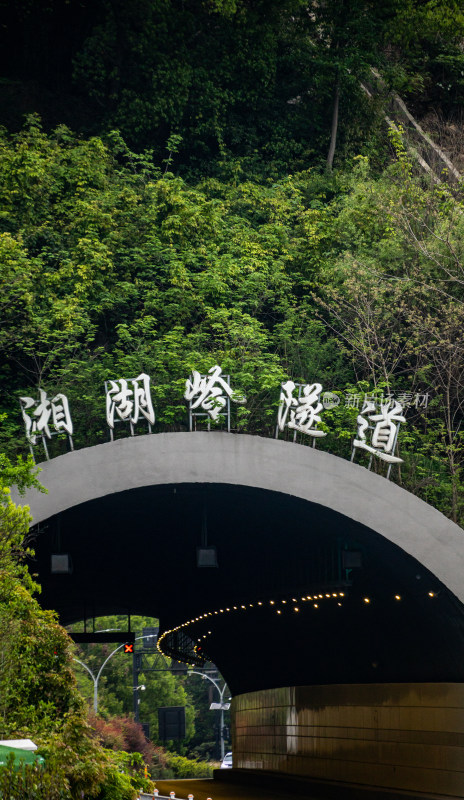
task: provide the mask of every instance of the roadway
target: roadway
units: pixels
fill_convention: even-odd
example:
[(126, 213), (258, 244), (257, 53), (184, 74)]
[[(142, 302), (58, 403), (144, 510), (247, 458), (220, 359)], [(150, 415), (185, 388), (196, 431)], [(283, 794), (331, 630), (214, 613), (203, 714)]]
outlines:
[[(160, 797), (169, 797), (171, 791), (175, 792), (176, 800), (187, 800), (189, 794), (193, 794), (194, 800), (232, 800), (289, 800), (289, 792), (284, 790), (279, 791), (230, 783), (219, 779), (185, 779), (183, 780), (156, 780), (156, 784)], [(298, 793), (298, 800), (321, 800), (314, 794)], [(140, 795), (145, 800), (152, 800), (153, 795)]]

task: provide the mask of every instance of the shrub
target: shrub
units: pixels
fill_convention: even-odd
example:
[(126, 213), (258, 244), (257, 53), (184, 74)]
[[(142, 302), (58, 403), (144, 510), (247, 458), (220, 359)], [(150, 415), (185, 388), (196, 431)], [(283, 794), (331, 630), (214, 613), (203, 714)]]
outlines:
[(207, 762), (190, 759), (182, 756), (167, 754), (167, 765), (172, 770), (174, 778), (210, 778), (213, 774), (213, 765)]

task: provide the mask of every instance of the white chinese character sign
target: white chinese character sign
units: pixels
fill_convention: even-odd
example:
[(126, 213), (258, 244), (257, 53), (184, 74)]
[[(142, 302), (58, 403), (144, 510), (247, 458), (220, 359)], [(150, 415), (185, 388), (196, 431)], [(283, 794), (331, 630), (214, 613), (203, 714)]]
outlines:
[[(397, 439), (399, 424), (406, 421), (402, 414), (403, 406), (396, 400), (392, 399), (380, 405), (380, 413), (376, 413), (376, 404), (370, 400), (366, 400), (357, 419), (358, 430), (357, 437), (353, 443), (353, 458), (355, 449), (360, 448), (365, 450), (390, 464), (402, 463), (402, 459), (393, 454)], [(371, 444), (368, 444), (366, 433), (371, 431)]]
[[(31, 446), (35, 446), (40, 439), (43, 444), (47, 459), (49, 458), (46, 439), (51, 440), (53, 434), (67, 433), (71, 451), (73, 447), (72, 437), (73, 431), (73, 424), (71, 419), (68, 400), (65, 394), (59, 393), (49, 400), (45, 390), (39, 388), (39, 399), (35, 400), (30, 397), (20, 397), (21, 410), (26, 430), (26, 438)], [(49, 429), (51, 425), (53, 432)]]
[(140, 415), (147, 421), (150, 433), (151, 427), (155, 422), (155, 415), (152, 403), (150, 388), (150, 377), (142, 372), (138, 377), (131, 379), (110, 380), (105, 383), (106, 395), (106, 416), (112, 440), (115, 422), (124, 422), (130, 424), (131, 435), (134, 435), (134, 426), (139, 421)]
[(193, 418), (200, 416), (208, 416), (208, 429), (211, 421), (216, 422), (220, 416), (226, 417), (228, 431), (230, 431), (230, 400), (241, 404), (246, 403), (246, 398), (235, 393), (231, 388), (229, 376), (222, 374), (222, 368), (216, 365), (209, 370), (207, 375), (202, 375), (194, 369), (191, 376), (186, 382), (184, 397), (189, 403), (189, 429), (192, 430)]
[(320, 413), (323, 407), (320, 397), (322, 387), (320, 383), (308, 384), (296, 384), (290, 380), (281, 384), (281, 386), (277, 423), (277, 436), (279, 431), (283, 432), (286, 427), (294, 431), (294, 440), (298, 431), (299, 432), (316, 438), (326, 436), (325, 432), (316, 427), (321, 420)]
[[(388, 464), (387, 479), (393, 465), (403, 463), (402, 459), (395, 453), (400, 425), (405, 422), (404, 409), (413, 406), (417, 409), (427, 407), (430, 395), (404, 391), (385, 394), (376, 390), (371, 394), (356, 392), (345, 395), (345, 407), (357, 410), (357, 434), (352, 445), (351, 461), (359, 450), (370, 453), (369, 470), (375, 457)], [(297, 435), (308, 437), (314, 448), (318, 439), (327, 436), (326, 430), (321, 429), (321, 411), (338, 408), (340, 396), (332, 392), (323, 392), (321, 383), (295, 383), (292, 379), (281, 383), (276, 432), (276, 438), (287, 431), (293, 432), (293, 441), (297, 442)], [(189, 431), (196, 429), (197, 417), (204, 417), (209, 431), (214, 424), (225, 425), (231, 431), (231, 402), (244, 405), (246, 398), (231, 388), (229, 375), (223, 375), (221, 366), (215, 365), (204, 375), (194, 369), (185, 383), (184, 397), (189, 406)], [(149, 433), (155, 423), (155, 415), (151, 395), (150, 376), (142, 372), (136, 378), (105, 381), (106, 399), (106, 417), (112, 441), (116, 423), (129, 425), (131, 436), (135, 435), (134, 427), (141, 421), (147, 423)], [(50, 399), (44, 389), (38, 389), (38, 399), (28, 396), (20, 397), (20, 405), (30, 449), (42, 442), (48, 460), (47, 441), (60, 434), (66, 434), (72, 451), (73, 426), (67, 396), (59, 392)]]

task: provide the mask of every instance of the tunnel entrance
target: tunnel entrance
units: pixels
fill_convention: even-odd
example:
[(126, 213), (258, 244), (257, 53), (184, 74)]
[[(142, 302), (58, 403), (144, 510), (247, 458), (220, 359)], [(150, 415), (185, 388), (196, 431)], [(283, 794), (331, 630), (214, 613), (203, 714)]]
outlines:
[[(109, 613), (138, 613), (159, 618), (162, 628), (159, 642), (165, 653), (195, 663), (211, 658), (231, 688), (234, 765), (260, 779), (265, 772), (341, 784), (464, 797), (462, 718), (464, 707), (464, 538), (462, 530), (432, 507), (383, 478), (325, 452), (285, 442), (244, 435), (196, 432), (130, 437), (59, 457), (44, 465), (40, 478), (50, 493), (26, 492), (35, 523), (36, 571), (43, 588), (42, 604), (58, 610), (63, 623)], [(198, 567), (197, 547), (209, 552), (209, 567)], [(51, 571), (52, 554), (69, 567), (60, 574)]]
[[(64, 624), (87, 617), (113, 613), (144, 614), (158, 617), (166, 634), (161, 643), (169, 655), (196, 663), (211, 659), (221, 671), (234, 694), (289, 685), (464, 680), (464, 617), (462, 603), (419, 562), (374, 531), (326, 507), (273, 491), (220, 484), (172, 484), (140, 488), (107, 496), (77, 505), (39, 524), (34, 544), (43, 605), (57, 610)], [(217, 567), (198, 567), (198, 548), (205, 544), (216, 547)], [(51, 556), (67, 553), (73, 571), (65, 574), (51, 573)]]

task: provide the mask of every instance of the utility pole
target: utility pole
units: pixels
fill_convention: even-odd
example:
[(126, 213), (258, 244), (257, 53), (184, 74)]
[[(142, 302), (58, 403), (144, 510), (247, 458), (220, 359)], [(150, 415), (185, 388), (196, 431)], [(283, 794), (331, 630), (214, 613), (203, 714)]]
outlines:
[(137, 723), (140, 721), (139, 704), (138, 681), (138, 677), (137, 660), (138, 655), (134, 649), (132, 665), (133, 683), (133, 700), (134, 718)]
[(187, 675), (196, 674), (200, 675), (204, 679), (208, 679), (215, 687), (218, 691), (219, 695), (219, 703), (211, 703), (210, 710), (220, 710), (220, 742), (221, 762), (224, 758), (225, 753), (224, 732), (224, 711), (230, 709), (230, 703), (224, 703), (224, 694), (228, 684), (224, 683), (222, 689), (216, 680), (206, 673), (195, 670), (188, 669)]
[[(96, 675), (93, 672), (84, 662), (77, 658), (72, 659), (84, 667), (89, 674), (94, 684), (93, 703), (93, 708), (96, 715), (98, 712), (98, 685), (103, 669), (112, 657), (125, 646), (125, 642), (113, 650), (105, 660)], [(135, 676), (133, 681), (134, 695), (138, 699), (138, 690), (137, 679)], [(151, 638), (151, 636), (144, 635), (142, 636), (135, 637), (135, 641), (148, 638)], [(135, 667), (135, 662), (133, 659), (133, 675), (136, 673), (134, 671)], [(136, 706), (134, 701), (134, 712)], [(132, 657), (135, 659), (135, 652)], [(138, 712), (138, 702), (137, 704), (137, 714)], [(138, 722), (138, 715), (136, 718)]]

